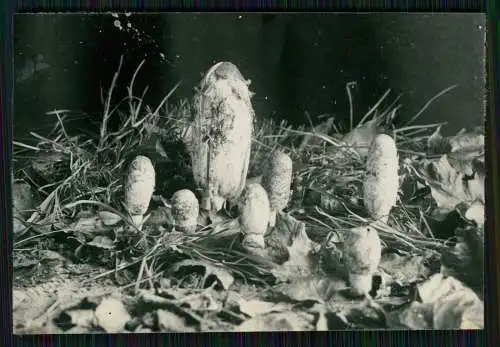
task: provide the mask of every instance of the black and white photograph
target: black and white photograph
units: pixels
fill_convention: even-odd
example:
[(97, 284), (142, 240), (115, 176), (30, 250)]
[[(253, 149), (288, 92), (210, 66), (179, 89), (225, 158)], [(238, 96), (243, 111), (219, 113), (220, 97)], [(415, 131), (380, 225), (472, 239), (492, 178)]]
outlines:
[(194, 13), (84, 12), (14, 14), (13, 27), (12, 215), (13, 334), (62, 334), (374, 330), (484, 330), (483, 264), (485, 219), (486, 14), (482, 13)]

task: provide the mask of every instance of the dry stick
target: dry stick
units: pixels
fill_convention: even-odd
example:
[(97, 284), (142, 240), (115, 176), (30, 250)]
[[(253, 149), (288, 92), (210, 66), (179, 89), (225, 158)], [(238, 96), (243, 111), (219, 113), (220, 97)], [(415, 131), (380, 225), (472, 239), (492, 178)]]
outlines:
[(158, 113), (165, 103), (170, 97), (177, 89), (181, 84), (182, 82), (182, 80), (175, 85), (163, 99), (160, 103), (156, 109), (153, 114), (158, 114)]
[(109, 110), (113, 91), (115, 87), (123, 62), (123, 54), (120, 58), (119, 64), (118, 68), (113, 77), (111, 85), (108, 94), (105, 105), (105, 108), (102, 123), (101, 122), (100, 137), (99, 148), (100, 150), (103, 145), (107, 130), (107, 123), (110, 117)]
[(377, 102), (365, 115), (358, 124), (358, 126), (362, 125), (375, 110), (377, 110), (380, 105), (384, 99), (388, 96), (391, 91), (391, 89), (388, 89), (383, 95)]
[(349, 101), (350, 119), (350, 126), (349, 130), (352, 131), (353, 127), (354, 108), (353, 103), (352, 94), (350, 88), (351, 84), (349, 83), (346, 84), (346, 89)]
[(458, 86), (457, 84), (456, 84), (446, 88), (434, 96), (429, 100), (425, 103), (421, 110), (412, 118), (407, 122), (406, 121), (405, 125), (413, 123), (430, 105), (433, 102), (438, 98), (443, 95), (450, 91)]
[(32, 146), (22, 143), (16, 141), (12, 141), (13, 146), (14, 145), (28, 149), (28, 150), (41, 151), (41, 149), (37, 147)]

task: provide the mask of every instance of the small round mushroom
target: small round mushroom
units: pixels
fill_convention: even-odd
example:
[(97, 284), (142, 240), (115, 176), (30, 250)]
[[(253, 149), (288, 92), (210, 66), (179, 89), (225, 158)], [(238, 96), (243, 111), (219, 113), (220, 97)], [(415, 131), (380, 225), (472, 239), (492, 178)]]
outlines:
[(381, 259), (382, 245), (377, 231), (371, 225), (349, 229), (344, 235), (343, 256), (350, 286), (350, 290), (352, 294), (361, 296), (363, 295), (367, 296), (371, 289), (372, 283), (372, 278), (380, 263)]
[(199, 213), (199, 204), (198, 200), (193, 192), (187, 189), (183, 189), (174, 193), (171, 199), (172, 209), (172, 213), (176, 229), (180, 231), (193, 232), (196, 230), (198, 217)]
[(128, 168), (124, 186), (124, 201), (127, 212), (130, 214), (132, 221), (140, 230), (142, 226), (143, 216), (149, 208), (149, 204), (155, 188), (155, 170), (150, 158), (143, 156), (138, 156), (133, 159)]
[(270, 212), (270, 206), (267, 193), (260, 183), (251, 183), (246, 186), (241, 197), (239, 223), (240, 221), (241, 230), (244, 236), (243, 245), (256, 248), (265, 248), (264, 236), (267, 230)]
[(276, 151), (271, 157), (262, 178), (262, 185), (268, 193), (271, 211), (270, 213), (269, 226), (274, 227), (276, 223), (276, 219), (277, 213), (281, 212), (287, 205), (289, 201), (291, 192), (290, 189), (292, 181), (292, 167), (293, 165), (292, 160), (289, 155), (281, 151)]

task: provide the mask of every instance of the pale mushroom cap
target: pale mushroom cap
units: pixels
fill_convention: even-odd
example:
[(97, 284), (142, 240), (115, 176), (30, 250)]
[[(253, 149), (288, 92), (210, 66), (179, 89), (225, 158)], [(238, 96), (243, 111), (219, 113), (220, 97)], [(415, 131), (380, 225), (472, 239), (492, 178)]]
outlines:
[(263, 187), (258, 183), (252, 183), (247, 185), (243, 192), (241, 199), (240, 211), (240, 215), (239, 219), (242, 232), (245, 234), (259, 234), (263, 235), (267, 230), (269, 219), (270, 207), (267, 193)]
[(187, 189), (183, 189), (174, 193), (171, 200), (172, 206), (172, 212), (176, 223), (191, 222), (196, 221), (198, 217), (199, 213), (199, 204), (198, 200), (193, 192)]
[(207, 72), (204, 78), (204, 82), (207, 82), (210, 78), (225, 79), (239, 79), (244, 81), (245, 79), (236, 65), (230, 62), (224, 61), (214, 64)]
[(275, 211), (282, 211), (287, 205), (290, 198), (293, 169), (293, 162), (289, 155), (281, 151), (277, 151), (271, 156), (262, 179), (262, 185), (268, 193), (271, 209)]
[(382, 245), (377, 231), (371, 226), (364, 226), (362, 227), (353, 228), (346, 232), (344, 236), (344, 256), (346, 268), (349, 274), (360, 275), (371, 275), (377, 268), (380, 263), (381, 259)]
[(398, 172), (399, 166), (397, 148), (393, 139), (389, 135), (382, 134), (377, 136), (373, 142), (368, 155), (366, 169), (366, 175), (363, 186), (364, 190), (364, 204), (372, 218), (386, 221), (393, 206), (396, 204), (399, 186), (399, 177)]
[(250, 99), (252, 94), (248, 89), (248, 84), (243, 78), (235, 65), (228, 62), (222, 62), (213, 66), (207, 73), (201, 83), (194, 100), (195, 114), (191, 132), (190, 147), (194, 180), (199, 188), (207, 192), (208, 199), (211, 203), (211, 209), (218, 209), (226, 199), (234, 199), (239, 195), (244, 187), (249, 164), (253, 127), (254, 111)]
[(138, 156), (130, 163), (124, 185), (124, 196), (125, 204), (129, 213), (132, 215), (142, 215), (147, 211), (155, 186), (155, 172), (154, 167), (150, 159), (144, 156)]

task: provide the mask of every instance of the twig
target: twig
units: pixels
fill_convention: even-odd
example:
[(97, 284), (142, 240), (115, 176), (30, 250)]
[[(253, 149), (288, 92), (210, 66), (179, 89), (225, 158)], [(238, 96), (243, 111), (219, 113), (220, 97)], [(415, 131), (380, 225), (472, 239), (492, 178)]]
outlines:
[(420, 116), (436, 99), (450, 91), (458, 86), (456, 84), (446, 88), (434, 96), (429, 100), (428, 100), (419, 112), (412, 118), (407, 122), (406, 121), (405, 125), (413, 123), (414, 121), (420, 117)]
[(118, 68), (113, 77), (112, 81), (106, 100), (104, 113), (103, 118), (101, 125), (100, 134), (99, 148), (103, 147), (106, 136), (107, 128), (107, 124), (109, 119), (111, 115), (109, 112), (110, 105), (113, 91), (115, 87), (123, 62), (123, 54), (120, 58)]
[(377, 102), (364, 116), (358, 124), (358, 126), (362, 125), (375, 110), (377, 110), (380, 105), (384, 99), (388, 96), (391, 91), (391, 89), (388, 89), (383, 95)]

